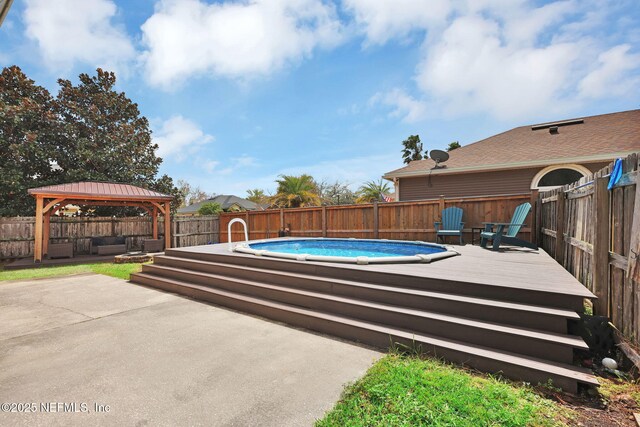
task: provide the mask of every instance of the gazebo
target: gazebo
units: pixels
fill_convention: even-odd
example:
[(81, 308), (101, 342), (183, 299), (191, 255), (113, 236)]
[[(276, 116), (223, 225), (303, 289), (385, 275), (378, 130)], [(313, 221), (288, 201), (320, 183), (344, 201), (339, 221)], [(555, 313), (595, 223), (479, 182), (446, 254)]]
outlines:
[(130, 206), (143, 208), (151, 215), (153, 223), (153, 238), (158, 239), (158, 214), (164, 215), (165, 237), (165, 248), (170, 248), (170, 203), (174, 196), (172, 196), (127, 184), (103, 182), (76, 182), (29, 189), (28, 193), (36, 198), (36, 207), (34, 257), (34, 262), (40, 262), (48, 250), (50, 226), (50, 217), (62, 207), (72, 203), (85, 206)]

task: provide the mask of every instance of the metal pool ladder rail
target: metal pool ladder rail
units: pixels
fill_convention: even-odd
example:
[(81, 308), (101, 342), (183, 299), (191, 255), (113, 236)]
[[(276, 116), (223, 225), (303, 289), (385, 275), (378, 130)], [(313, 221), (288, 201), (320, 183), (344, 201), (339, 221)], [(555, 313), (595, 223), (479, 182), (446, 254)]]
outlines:
[(229, 251), (233, 251), (232, 237), (231, 228), (232, 224), (238, 222), (242, 224), (244, 231), (244, 233), (245, 241), (249, 242), (248, 236), (247, 225), (245, 221), (243, 219), (239, 218), (233, 218), (228, 224), (228, 247)]

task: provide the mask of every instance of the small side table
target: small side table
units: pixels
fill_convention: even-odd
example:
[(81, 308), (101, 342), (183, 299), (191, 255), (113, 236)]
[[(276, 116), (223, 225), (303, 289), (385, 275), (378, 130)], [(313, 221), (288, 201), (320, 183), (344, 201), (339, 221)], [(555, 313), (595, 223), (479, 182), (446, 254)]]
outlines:
[(476, 244), (476, 232), (478, 232), (478, 236), (480, 236), (480, 234), (483, 230), (484, 232), (485, 227), (484, 226), (482, 227), (471, 227), (471, 244), (474, 245)]

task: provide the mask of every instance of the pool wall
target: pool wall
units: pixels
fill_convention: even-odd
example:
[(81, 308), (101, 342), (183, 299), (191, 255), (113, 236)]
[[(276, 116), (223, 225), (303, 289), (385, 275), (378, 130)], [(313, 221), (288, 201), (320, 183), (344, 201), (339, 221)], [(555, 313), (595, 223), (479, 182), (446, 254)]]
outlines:
[(291, 238), (283, 239), (265, 239), (248, 242), (242, 242), (238, 243), (233, 247), (232, 251), (260, 256), (302, 261), (313, 261), (343, 263), (348, 263), (361, 265), (374, 264), (411, 263), (427, 263), (461, 254), (449, 246), (420, 241), (409, 241), (378, 239), (342, 239), (332, 238), (327, 240), (351, 241), (356, 242), (360, 241), (369, 242), (375, 241), (391, 243), (426, 245), (444, 249), (444, 251), (430, 254), (418, 254), (410, 256), (397, 256), (377, 257), (359, 256), (355, 257), (327, 256), (301, 253), (297, 254), (250, 248), (250, 244), (254, 244), (287, 240), (287, 241), (304, 240), (321, 240), (325, 238)]

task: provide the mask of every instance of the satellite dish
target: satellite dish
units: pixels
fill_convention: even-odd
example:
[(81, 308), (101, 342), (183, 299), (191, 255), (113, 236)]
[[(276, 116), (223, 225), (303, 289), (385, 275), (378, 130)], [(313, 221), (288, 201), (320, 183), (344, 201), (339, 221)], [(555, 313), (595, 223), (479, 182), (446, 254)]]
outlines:
[(440, 163), (444, 163), (445, 162), (449, 159), (449, 155), (447, 152), (440, 150), (431, 150), (429, 154), (431, 159), (435, 161), (435, 167), (433, 168), (438, 168)]

